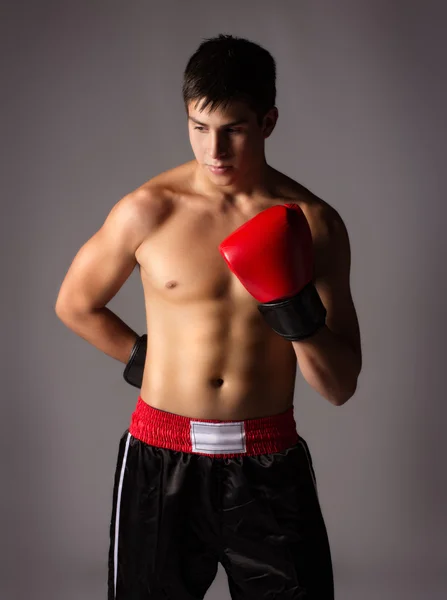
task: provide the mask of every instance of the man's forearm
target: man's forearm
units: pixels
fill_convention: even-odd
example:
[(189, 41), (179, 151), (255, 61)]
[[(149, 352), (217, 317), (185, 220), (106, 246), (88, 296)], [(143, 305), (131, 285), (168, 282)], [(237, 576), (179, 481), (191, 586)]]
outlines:
[(105, 307), (83, 312), (70, 310), (58, 310), (57, 314), (60, 319), (68, 328), (106, 354), (125, 364), (128, 362), (133, 346), (137, 338), (137, 334), (114, 313), (108, 308)]
[(292, 342), (301, 372), (308, 383), (325, 398), (335, 405), (343, 405), (354, 393), (357, 385), (357, 381), (360, 371), (360, 359), (351, 347), (326, 326), (311, 337), (297, 342)]

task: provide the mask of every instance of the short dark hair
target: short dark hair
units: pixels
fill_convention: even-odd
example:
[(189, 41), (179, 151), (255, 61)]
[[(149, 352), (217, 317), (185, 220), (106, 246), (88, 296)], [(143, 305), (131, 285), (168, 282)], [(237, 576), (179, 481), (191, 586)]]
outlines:
[(184, 74), (182, 90), (186, 111), (190, 102), (203, 100), (202, 110), (211, 105), (211, 111), (221, 106), (225, 108), (233, 101), (244, 101), (257, 115), (260, 124), (263, 117), (275, 104), (276, 96), (276, 64), (274, 59), (268, 51), (259, 45), (246, 39), (227, 35), (221, 34), (217, 37), (206, 39), (188, 61)]

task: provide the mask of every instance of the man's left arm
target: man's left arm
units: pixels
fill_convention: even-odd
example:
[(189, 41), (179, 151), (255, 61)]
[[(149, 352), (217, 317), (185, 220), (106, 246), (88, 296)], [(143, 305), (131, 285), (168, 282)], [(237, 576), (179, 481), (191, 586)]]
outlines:
[(357, 382), (362, 366), (362, 357), (359, 324), (350, 289), (350, 278), (351, 256), (349, 237), (344, 223), (337, 211), (330, 209), (330, 215), (322, 221), (323, 227), (316, 227), (321, 231), (315, 235), (315, 251), (314, 284), (327, 311), (326, 324), (312, 336), (300, 341), (291, 341), (304, 379), (319, 393), (333, 404), (338, 406), (342, 405), (353, 396), (357, 387)]

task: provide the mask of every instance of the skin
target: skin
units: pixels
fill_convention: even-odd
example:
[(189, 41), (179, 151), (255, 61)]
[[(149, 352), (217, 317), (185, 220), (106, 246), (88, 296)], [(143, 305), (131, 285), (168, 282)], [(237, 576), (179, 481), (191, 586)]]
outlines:
[[(349, 241), (343, 221), (336, 211), (301, 185), (268, 165), (264, 153), (265, 141), (273, 132), (278, 116), (276, 107), (271, 109), (259, 126), (255, 114), (243, 103), (238, 102), (225, 109), (201, 110), (201, 103), (191, 103), (188, 108), (188, 132), (195, 159), (158, 175), (128, 194), (113, 206), (102, 227), (81, 248), (74, 259), (61, 286), (55, 307), (58, 317), (72, 330), (102, 351), (122, 362), (127, 362), (137, 334), (106, 306), (119, 290), (138, 264), (144, 294), (148, 339), (147, 354), (141, 396), (144, 401), (161, 410), (201, 419), (246, 419), (281, 413), (292, 405), (297, 366), (310, 385), (334, 405), (340, 405), (353, 395), (361, 368), (360, 332), (349, 286), (350, 252)], [(257, 302), (230, 271), (218, 250), (219, 244), (238, 227), (266, 208), (294, 201), (303, 209), (311, 229), (315, 256), (315, 284), (328, 312), (326, 326), (306, 342), (288, 342), (270, 329), (257, 309)], [(216, 175), (210, 172), (208, 165), (232, 165), (228, 173)], [(243, 119), (241, 124), (228, 126)]]

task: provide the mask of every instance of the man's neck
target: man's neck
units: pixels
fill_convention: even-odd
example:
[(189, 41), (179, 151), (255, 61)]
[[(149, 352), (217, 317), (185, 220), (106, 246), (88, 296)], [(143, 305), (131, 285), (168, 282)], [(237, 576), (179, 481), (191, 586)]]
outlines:
[(217, 185), (208, 177), (204, 167), (195, 162), (194, 186), (198, 193), (208, 196), (223, 200), (230, 198), (235, 202), (245, 204), (249, 203), (253, 200), (257, 199), (261, 196), (269, 195), (272, 179), (272, 168), (265, 162), (258, 167), (253, 169), (245, 175), (234, 182), (227, 184)]

